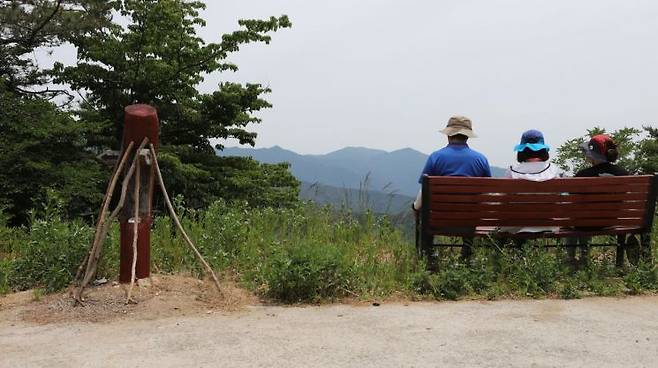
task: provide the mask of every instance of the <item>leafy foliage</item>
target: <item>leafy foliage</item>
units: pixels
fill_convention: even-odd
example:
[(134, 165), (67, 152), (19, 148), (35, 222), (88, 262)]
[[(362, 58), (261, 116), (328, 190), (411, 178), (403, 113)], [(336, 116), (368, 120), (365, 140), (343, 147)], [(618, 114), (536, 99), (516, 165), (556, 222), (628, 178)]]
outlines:
[(649, 126), (645, 126), (644, 129), (649, 136), (640, 141), (637, 155), (638, 165), (642, 173), (658, 173), (658, 128)]
[(221, 198), (246, 202), (253, 206), (266, 207), (290, 206), (298, 201), (298, 194), (299, 182), (289, 173), (287, 164), (262, 164), (250, 158), (232, 157), (220, 157), (196, 151), (190, 148), (180, 146), (176, 147), (165, 147), (160, 154), (161, 168), (167, 181), (168, 190), (174, 195), (182, 195), (185, 199), (186, 205), (191, 208), (204, 208)]
[[(440, 257), (438, 274), (426, 272), (422, 261), (417, 261), (413, 244), (384, 217), (365, 216), (357, 218), (348, 212), (338, 213), (311, 205), (302, 205), (291, 208), (251, 208), (239, 203), (227, 203), (221, 200), (212, 204), (205, 210), (179, 209), (183, 226), (212, 267), (262, 296), (286, 303), (319, 302), (345, 297), (355, 297), (368, 300), (396, 294), (413, 298), (452, 299), (470, 297), (494, 299), (501, 297), (524, 297), (540, 298), (550, 296), (576, 298), (585, 295), (618, 295), (658, 290), (658, 272), (654, 261), (616, 270), (613, 249), (592, 249), (591, 261), (586, 268), (574, 272), (561, 262), (565, 255), (564, 249), (548, 249), (540, 243), (530, 242), (523, 248), (492, 247), (490, 243), (478, 242), (470, 263), (459, 262), (457, 253), (443, 249)], [(55, 199), (46, 204), (45, 210), (34, 216), (30, 228), (0, 229), (0, 292), (38, 287), (50, 291), (65, 287), (74, 273), (93, 235), (92, 227), (76, 221), (64, 221), (60, 215), (61, 203)], [(202, 276), (203, 271), (174, 228), (170, 218), (157, 216), (151, 237), (152, 245), (151, 258), (154, 270), (167, 273), (188, 272)], [(116, 277), (118, 270), (118, 236), (115, 226), (107, 243), (97, 277)]]
[(99, 184), (104, 180), (100, 166), (86, 149), (89, 136), (96, 132), (96, 126), (79, 122), (53, 104), (52, 100), (63, 94), (71, 97), (69, 92), (48, 85), (51, 81), (48, 75), (38, 67), (33, 56), (37, 51), (58, 46), (67, 41), (74, 35), (86, 34), (100, 25), (109, 23), (110, 2), (97, 0), (17, 1), (0, 1), (0, 107), (0, 197), (0, 205), (9, 213), (13, 224), (26, 223), (28, 210), (39, 206), (44, 201), (47, 187), (54, 189), (71, 204), (69, 213), (78, 215), (90, 213), (90, 206), (95, 207), (100, 198)]
[(99, 147), (116, 146), (121, 135), (124, 106), (135, 103), (147, 103), (156, 107), (161, 123), (160, 141), (162, 152), (161, 160), (166, 179), (172, 193), (184, 196), (188, 205), (197, 208), (206, 206), (219, 198), (245, 200), (254, 205), (287, 205), (296, 201), (299, 185), (284, 165), (261, 165), (251, 160), (217, 158), (209, 140), (213, 138), (235, 138), (242, 144), (253, 144), (257, 134), (245, 130), (248, 124), (261, 122), (253, 113), (272, 106), (261, 97), (270, 90), (258, 84), (220, 83), (216, 91), (205, 94), (196, 89), (205, 76), (217, 72), (237, 70), (237, 66), (224, 60), (232, 53), (238, 51), (241, 45), (254, 42), (270, 43), (269, 33), (291, 25), (286, 16), (264, 20), (243, 20), (238, 23), (242, 29), (223, 35), (219, 43), (207, 43), (197, 35), (198, 29), (206, 25), (198, 12), (206, 7), (202, 2), (179, 0), (128, 0), (116, 2), (117, 10), (130, 22), (125, 28), (114, 23), (96, 31), (73, 38), (72, 42), (78, 49), (78, 64), (66, 67), (58, 63), (52, 72), (58, 82), (70, 85), (73, 89), (86, 91), (86, 97), (78, 113), (83, 120), (103, 127), (89, 143)]
[(658, 129), (646, 125), (642, 130), (634, 128), (624, 128), (608, 133), (603, 129), (598, 127), (588, 130), (586, 135), (568, 140), (558, 148), (558, 154), (555, 161), (562, 169), (568, 172), (574, 173), (589, 166), (585, 157), (580, 148), (581, 144), (587, 141), (592, 137), (599, 134), (609, 134), (618, 146), (619, 156), (617, 163), (632, 173), (653, 173), (658, 172)]
[(40, 69), (31, 55), (36, 49), (46, 47), (56, 47), (69, 40), (74, 35), (85, 34), (109, 22), (112, 1), (88, 0), (41, 0), (27, 1), (4, 0), (0, 2), (0, 91), (6, 91), (25, 96), (39, 96), (51, 98), (61, 94), (69, 94), (65, 89), (53, 89), (45, 86), (50, 80), (46, 72)]
[(273, 298), (287, 303), (306, 302), (315, 302), (345, 296), (351, 280), (350, 270), (339, 249), (332, 245), (315, 244), (307, 246), (301, 246), (276, 251), (264, 272), (264, 279), (268, 286), (267, 295)]
[[(0, 101), (3, 108), (0, 112), (0, 203), (12, 216), (13, 224), (26, 224), (28, 211), (44, 201), (47, 188), (55, 189), (68, 205), (69, 216), (90, 215), (96, 211), (110, 170), (92, 156), (108, 148), (119, 148), (124, 106), (134, 103), (149, 103), (157, 108), (161, 122), (161, 144), (168, 183), (173, 177), (173, 193), (183, 195), (196, 207), (206, 206), (219, 198), (240, 199), (256, 205), (286, 205), (297, 200), (298, 184), (283, 165), (260, 165), (253, 160), (217, 160), (209, 138), (236, 138), (242, 143), (253, 143), (257, 135), (246, 130), (248, 124), (261, 122), (253, 113), (272, 106), (262, 97), (270, 90), (258, 84), (220, 83), (216, 91), (204, 95), (196, 89), (206, 74), (237, 70), (237, 66), (225, 60), (229, 55), (239, 50), (241, 45), (253, 42), (270, 43), (272, 31), (291, 25), (287, 17), (239, 21), (240, 30), (222, 36), (219, 43), (206, 43), (196, 33), (206, 23), (198, 14), (205, 6), (202, 2), (182, 0), (123, 0), (111, 1), (89, 0), (39, 0), (27, 2), (0, 0)], [(39, 68), (33, 57), (34, 53), (58, 46), (69, 42), (78, 50), (78, 62), (70, 67), (57, 62), (52, 70), (46, 71)], [(112, 19), (119, 14), (129, 23), (125, 27)], [(78, 93), (82, 101), (79, 105), (73, 104), (73, 94), (70, 89)], [(65, 95), (67, 110), (50, 102), (61, 102)], [(65, 87), (53, 87), (54, 82)]]
[(163, 145), (185, 145), (200, 151), (211, 152), (210, 138), (237, 138), (241, 144), (254, 143), (255, 134), (244, 130), (245, 125), (261, 121), (251, 113), (272, 106), (260, 97), (270, 90), (257, 84), (220, 83), (217, 90), (208, 94), (199, 93), (197, 87), (207, 73), (238, 70), (238, 66), (224, 60), (232, 53), (238, 51), (241, 45), (253, 42), (271, 42), (268, 33), (292, 25), (286, 16), (264, 20), (239, 20), (241, 29), (232, 33), (223, 35), (220, 43), (207, 43), (197, 35), (197, 29), (207, 24), (198, 14), (205, 6), (201, 1), (171, 0), (117, 0), (117, 9), (130, 23), (125, 27), (112, 23), (90, 34), (82, 34), (71, 41), (78, 49), (78, 64), (71, 66), (56, 64), (53, 72), (58, 82), (68, 84), (75, 90), (87, 91), (82, 113), (88, 119), (113, 122), (103, 133), (107, 145), (116, 145), (121, 134), (124, 107), (134, 103), (146, 103), (155, 106), (161, 120), (161, 141)]
[(10, 262), (8, 281), (12, 288), (18, 290), (24, 290), (32, 288), (44, 288), (46, 292), (53, 292), (64, 288), (70, 284), (85, 253), (93, 236), (93, 229), (80, 221), (67, 222), (61, 218), (62, 202), (51, 196), (49, 201), (44, 210), (33, 217), (27, 238), (14, 248), (14, 259)]
[(601, 134), (609, 134), (618, 146), (619, 154), (618, 164), (631, 172), (635, 172), (639, 169), (635, 158), (638, 148), (638, 138), (641, 132), (638, 128), (623, 128), (610, 133), (606, 132), (606, 130), (598, 127), (587, 130), (586, 136), (577, 137), (569, 140), (561, 145), (558, 149), (558, 154), (555, 161), (563, 170), (574, 173), (589, 166), (580, 146), (594, 136)]
[(68, 114), (57, 109), (52, 103), (40, 98), (21, 98), (10, 92), (0, 93), (0, 132), (0, 203), (11, 216), (13, 224), (24, 223), (28, 217), (28, 211), (39, 207), (46, 199), (47, 189), (53, 189), (69, 204), (67, 213), (71, 215), (91, 214), (96, 210), (97, 204), (102, 198), (103, 185), (106, 170), (86, 148), (86, 137), (95, 132), (94, 127), (71, 118)]

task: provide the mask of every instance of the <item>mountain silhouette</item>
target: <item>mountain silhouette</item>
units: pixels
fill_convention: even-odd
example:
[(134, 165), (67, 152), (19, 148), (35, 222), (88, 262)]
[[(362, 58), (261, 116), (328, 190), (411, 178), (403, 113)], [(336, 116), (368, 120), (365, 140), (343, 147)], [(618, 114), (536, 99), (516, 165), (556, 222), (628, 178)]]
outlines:
[[(219, 156), (237, 156), (252, 157), (261, 162), (270, 163), (290, 162), (292, 174), (301, 181), (308, 184), (304, 189), (313, 184), (340, 189), (354, 189), (364, 191), (370, 191), (388, 195), (396, 194), (414, 198), (419, 188), (418, 179), (427, 158), (426, 154), (410, 148), (406, 148), (389, 152), (382, 150), (359, 147), (347, 147), (330, 153), (318, 155), (303, 155), (277, 146), (269, 148), (253, 148), (227, 147), (222, 151), (216, 151)], [(493, 176), (501, 176), (504, 170), (496, 167), (492, 167)]]

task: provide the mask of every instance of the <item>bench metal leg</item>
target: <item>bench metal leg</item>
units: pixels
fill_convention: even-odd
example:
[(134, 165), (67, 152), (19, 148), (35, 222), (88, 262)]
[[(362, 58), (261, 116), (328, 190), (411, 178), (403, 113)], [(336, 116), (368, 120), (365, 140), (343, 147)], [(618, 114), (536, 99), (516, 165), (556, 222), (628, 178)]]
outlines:
[(616, 259), (615, 264), (617, 268), (622, 268), (624, 264), (624, 256), (626, 244), (626, 235), (618, 235), (617, 238)]
[(590, 248), (589, 243), (591, 239), (591, 238), (584, 237), (579, 239), (581, 254), (580, 259), (580, 263), (581, 267), (585, 267), (589, 265), (590, 257)]
[(641, 246), (640, 255), (643, 261), (652, 263), (651, 262), (653, 261), (651, 246), (651, 235), (650, 233), (646, 233), (641, 235)]
[(472, 248), (474, 240), (474, 238), (472, 237), (462, 237), (462, 243), (461, 254), (462, 260), (466, 261), (470, 260), (471, 257), (473, 252)]
[(421, 251), (422, 255), (427, 261), (427, 269), (430, 271), (437, 271), (438, 267), (437, 257), (434, 255), (433, 246), (434, 238), (432, 235), (422, 234), (421, 237)]
[[(588, 264), (589, 258), (589, 243), (592, 238), (586, 237), (579, 237), (575, 238), (567, 238), (566, 242), (567, 248), (567, 257), (566, 261), (572, 268), (576, 269), (580, 267)], [(576, 259), (577, 248), (580, 248), (580, 258)]]
[(415, 223), (415, 242), (417, 254), (418, 258), (423, 256), (421, 240), (421, 228), (419, 219), (417, 215), (416, 214)]

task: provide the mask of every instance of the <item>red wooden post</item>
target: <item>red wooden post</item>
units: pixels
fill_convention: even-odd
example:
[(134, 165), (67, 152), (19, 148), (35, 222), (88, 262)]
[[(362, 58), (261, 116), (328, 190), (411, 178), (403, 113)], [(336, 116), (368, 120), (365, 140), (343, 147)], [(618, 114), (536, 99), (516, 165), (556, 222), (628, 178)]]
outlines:
[[(142, 158), (140, 159), (141, 167), (141, 185), (139, 209), (139, 220), (132, 219), (134, 209), (133, 204), (132, 191), (128, 190), (128, 196), (120, 217), (120, 282), (127, 283), (131, 281), (133, 254), (133, 227), (137, 222), (138, 228), (136, 275), (137, 279), (150, 277), (150, 230), (152, 222), (151, 210), (155, 176), (154, 166)], [(127, 147), (130, 142), (133, 141), (136, 149), (146, 136), (151, 144), (152, 142), (157, 152), (158, 144), (159, 122), (156, 110), (151, 106), (143, 104), (138, 104), (125, 107), (125, 120), (122, 147)], [(137, 179), (133, 177), (131, 185)]]

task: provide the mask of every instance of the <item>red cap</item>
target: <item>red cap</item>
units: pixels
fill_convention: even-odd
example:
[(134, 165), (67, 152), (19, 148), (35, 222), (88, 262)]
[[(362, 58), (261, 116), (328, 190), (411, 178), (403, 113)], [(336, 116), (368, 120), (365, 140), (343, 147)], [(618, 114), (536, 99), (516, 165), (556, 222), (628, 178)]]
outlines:
[(587, 156), (598, 161), (608, 162), (607, 154), (608, 150), (616, 148), (616, 145), (610, 136), (604, 134), (600, 134), (595, 136), (591, 138), (589, 142), (584, 143), (581, 147)]

